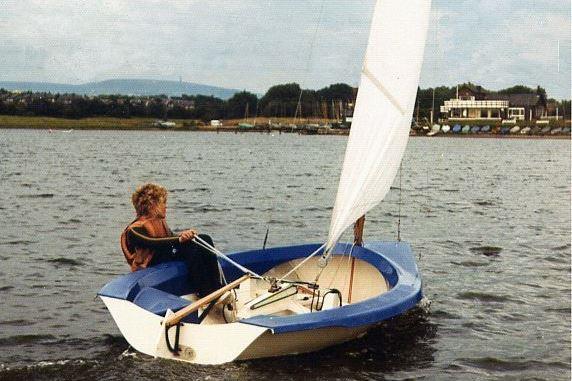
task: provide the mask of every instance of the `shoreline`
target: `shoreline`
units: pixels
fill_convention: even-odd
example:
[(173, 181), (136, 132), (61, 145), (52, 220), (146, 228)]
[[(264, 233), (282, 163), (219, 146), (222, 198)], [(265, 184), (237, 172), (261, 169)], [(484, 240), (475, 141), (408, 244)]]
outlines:
[(419, 135), (410, 135), (411, 138), (440, 138), (463, 139), (467, 138), (474, 139), (556, 139), (560, 140), (565, 139), (570, 140), (572, 136), (568, 135), (531, 135), (509, 134), (501, 135), (503, 134), (489, 134), (491, 133), (483, 134), (479, 133), (469, 134), (455, 134), (450, 133), (446, 134), (438, 134), (433, 136)]
[[(288, 127), (266, 126), (248, 129), (239, 128), (236, 124), (219, 126), (218, 127), (207, 125), (199, 126), (193, 125), (187, 120), (173, 120), (178, 126), (170, 128), (162, 128), (154, 125), (156, 119), (146, 118), (121, 118), (101, 117), (77, 119), (68, 119), (44, 117), (36, 117), (0, 115), (0, 129), (25, 129), (46, 130), (54, 132), (76, 130), (141, 131), (191, 131), (235, 133), (287, 133), (317, 135), (345, 136), (349, 135), (349, 129), (322, 129), (310, 134), (306, 131), (292, 130)], [(464, 138), (497, 139), (571, 139), (570, 134), (548, 135), (497, 134), (487, 133), (454, 134), (455, 133), (440, 133), (433, 136), (418, 134), (411, 134), (410, 137), (419, 138), (447, 138), (460, 139)]]

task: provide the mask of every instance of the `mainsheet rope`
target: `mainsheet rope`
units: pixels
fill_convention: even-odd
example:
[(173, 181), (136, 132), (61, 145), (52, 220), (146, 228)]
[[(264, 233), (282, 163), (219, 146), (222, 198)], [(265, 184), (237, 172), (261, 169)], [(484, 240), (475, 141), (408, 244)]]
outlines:
[(193, 237), (193, 242), (211, 252), (239, 269), (245, 273), (251, 275), (256, 278), (264, 279), (264, 277), (245, 267), (236, 262), (220, 251), (208, 243), (198, 236)]
[[(193, 237), (193, 242), (216, 255), (221, 258), (225, 260), (245, 273), (249, 274), (256, 278), (264, 280), (268, 280), (268, 278), (264, 277), (249, 269), (243, 266), (236, 262), (220, 251), (198, 236)], [(322, 245), (312, 253), (296, 266), (278, 280), (279, 282), (282, 281), (298, 269), (310, 259), (318, 253), (325, 247), (326, 243)]]

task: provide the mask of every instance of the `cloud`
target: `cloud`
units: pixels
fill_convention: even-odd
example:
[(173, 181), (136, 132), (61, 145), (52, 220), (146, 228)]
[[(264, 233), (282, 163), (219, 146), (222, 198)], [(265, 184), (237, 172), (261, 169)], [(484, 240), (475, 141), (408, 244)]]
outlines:
[[(0, 80), (27, 80), (75, 83), (121, 77), (177, 79), (181, 76), (184, 80), (263, 92), (273, 84), (296, 81), (307, 87), (316, 88), (336, 82), (358, 83), (374, 0), (349, 2), (340, 0), (261, 0), (123, 1), (97, 0), (87, 2), (78, 0), (28, 1), (5, 0), (0, 18), (0, 64)], [(570, 58), (570, 3), (563, 0), (508, 0), (504, 1), (482, 0), (434, 0), (421, 86), (449, 85), (470, 80), (492, 88), (504, 87), (519, 83), (545, 86), (550, 95), (569, 98)], [(560, 59), (557, 55), (557, 41), (560, 41)]]
[[(429, 33), (426, 58), (422, 80), (425, 85), (453, 84), (470, 81), (492, 89), (498, 89), (518, 84), (533, 86), (540, 85), (546, 87), (549, 95), (561, 98), (570, 98), (570, 4), (564, 1), (494, 1), (490, 0), (449, 2), (438, 0), (433, 5), (438, 9), (446, 9), (440, 20), (438, 31), (445, 30), (446, 36), (439, 35), (436, 43), (432, 44), (433, 34)], [(560, 57), (557, 51), (560, 43)]]

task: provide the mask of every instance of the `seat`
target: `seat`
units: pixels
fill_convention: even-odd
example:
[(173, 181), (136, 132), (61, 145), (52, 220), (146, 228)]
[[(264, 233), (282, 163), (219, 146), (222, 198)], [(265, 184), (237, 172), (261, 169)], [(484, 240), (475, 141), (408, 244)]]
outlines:
[[(187, 300), (152, 287), (144, 287), (137, 295), (134, 299), (133, 303), (146, 310), (160, 316), (165, 316), (168, 309), (175, 312), (191, 304), (191, 302)], [(194, 323), (198, 323), (198, 312), (194, 312), (182, 320), (185, 322)]]

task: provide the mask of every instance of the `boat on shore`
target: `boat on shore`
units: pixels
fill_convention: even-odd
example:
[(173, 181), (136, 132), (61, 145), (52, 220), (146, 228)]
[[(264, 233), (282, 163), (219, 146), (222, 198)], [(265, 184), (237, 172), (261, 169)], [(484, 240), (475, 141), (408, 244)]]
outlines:
[(560, 134), (564, 131), (563, 130), (562, 128), (555, 128), (550, 131), (551, 136), (552, 135), (555, 135)]
[(438, 124), (434, 124), (431, 129), (432, 130), (427, 133), (427, 136), (433, 136), (437, 135), (440, 131), (441, 130), (441, 126)]
[(165, 129), (171, 129), (176, 127), (176, 123), (171, 121), (163, 120), (156, 120), (153, 124), (153, 126), (158, 128)]

